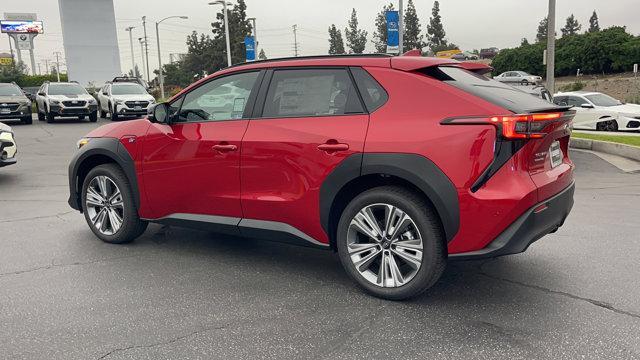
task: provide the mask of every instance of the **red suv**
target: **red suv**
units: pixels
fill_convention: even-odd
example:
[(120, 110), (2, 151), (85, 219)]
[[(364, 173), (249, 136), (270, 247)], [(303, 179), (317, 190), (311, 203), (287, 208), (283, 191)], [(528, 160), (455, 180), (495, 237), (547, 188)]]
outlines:
[(69, 168), (71, 207), (84, 213), (88, 225), (98, 238), (111, 243), (129, 242), (142, 234), (149, 222), (196, 228), (229, 234), (308, 244), (337, 251), (347, 273), (368, 292), (387, 299), (402, 299), (416, 295), (433, 285), (442, 273), (447, 259), (476, 259), (523, 252), (532, 242), (561, 227), (573, 204), (573, 165), (567, 154), (573, 112), (480, 75), (487, 67), (450, 60), (407, 56), (369, 55), (284, 59), (244, 64), (224, 69), (188, 87), (166, 103), (157, 105), (146, 119), (101, 126), (79, 141), (79, 149)]

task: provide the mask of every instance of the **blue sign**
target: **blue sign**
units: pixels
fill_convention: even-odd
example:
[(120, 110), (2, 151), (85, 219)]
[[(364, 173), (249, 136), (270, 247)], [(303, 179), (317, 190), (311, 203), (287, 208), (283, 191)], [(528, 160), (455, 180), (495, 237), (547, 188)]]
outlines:
[(253, 37), (251, 36), (245, 36), (245, 41), (244, 39), (246, 54), (246, 61), (248, 62), (252, 61), (255, 61), (256, 57), (255, 48), (255, 41)]
[(399, 11), (386, 11), (385, 15), (386, 19), (387, 27), (387, 53), (399, 53)]

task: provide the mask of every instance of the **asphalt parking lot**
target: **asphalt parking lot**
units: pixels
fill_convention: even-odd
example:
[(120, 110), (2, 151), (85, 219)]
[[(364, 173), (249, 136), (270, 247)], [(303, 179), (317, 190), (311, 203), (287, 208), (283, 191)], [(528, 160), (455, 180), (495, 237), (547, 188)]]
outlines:
[(551, 358), (562, 359), (589, 358), (640, 358), (640, 174), (625, 174), (592, 154), (574, 152), (577, 186), (574, 209), (563, 228), (539, 241), (523, 254), (486, 261), (451, 263), (436, 286), (420, 298), (406, 302), (389, 302), (366, 296), (351, 283), (332, 252), (288, 245), (225, 237), (183, 229), (151, 225), (143, 237), (125, 246), (103, 244), (90, 231), (81, 215), (68, 207), (67, 168), (77, 140), (89, 130), (108, 121), (101, 119), (98, 124), (73, 121), (53, 124), (13, 125), (19, 149), (19, 164), (0, 169), (0, 359), (82, 359), (339, 358), (414, 359), (437, 358)]

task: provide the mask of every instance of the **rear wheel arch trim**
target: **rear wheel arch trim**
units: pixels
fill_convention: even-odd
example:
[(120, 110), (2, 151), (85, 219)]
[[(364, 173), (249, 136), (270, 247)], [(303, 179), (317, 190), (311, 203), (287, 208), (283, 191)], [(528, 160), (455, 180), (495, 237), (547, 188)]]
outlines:
[(79, 171), (84, 163), (98, 156), (109, 158), (122, 169), (129, 181), (134, 198), (136, 208), (140, 208), (140, 195), (134, 161), (119, 140), (115, 138), (93, 138), (90, 142), (83, 146), (72, 160), (69, 166), (69, 178), (70, 194), (69, 203), (71, 207), (77, 210), (82, 211), (80, 199), (82, 186), (79, 182)]
[(442, 223), (446, 241), (450, 242), (458, 232), (460, 221), (459, 199), (456, 188), (447, 176), (432, 161), (425, 157), (417, 154), (397, 153), (363, 153), (351, 155), (340, 163), (327, 177), (320, 188), (320, 219), (322, 227), (329, 237), (331, 237), (331, 212), (341, 190), (351, 182), (362, 176), (381, 174), (390, 175), (404, 180), (411, 184), (421, 191), (433, 205)]

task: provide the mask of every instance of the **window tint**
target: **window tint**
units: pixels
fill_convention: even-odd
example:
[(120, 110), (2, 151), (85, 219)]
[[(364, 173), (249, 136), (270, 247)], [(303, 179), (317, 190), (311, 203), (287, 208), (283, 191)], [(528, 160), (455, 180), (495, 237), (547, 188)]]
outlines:
[(351, 68), (352, 73), (366, 107), (369, 112), (373, 112), (384, 104), (388, 99), (388, 94), (376, 80), (364, 69), (355, 67), (356, 68)]
[(607, 95), (603, 94), (594, 94), (592, 95), (586, 95), (585, 97), (597, 106), (605, 106), (603, 107), (622, 105), (622, 103), (618, 100)]
[(553, 98), (553, 103), (557, 105), (563, 106), (567, 106), (567, 100), (566, 96), (557, 96)]
[(177, 121), (182, 122), (217, 121), (224, 120), (241, 119), (243, 115), (248, 99), (258, 75), (258, 72), (250, 72), (226, 76), (211, 81), (193, 90), (185, 95), (179, 114)]
[(116, 84), (112, 85), (112, 95), (130, 95), (128, 94), (134, 95), (147, 94), (147, 91), (141, 85), (132, 83), (124, 83), (122, 84)]
[(18, 86), (11, 84), (0, 84), (0, 96), (16, 96), (23, 95), (22, 92)]
[(267, 94), (262, 117), (285, 117), (308, 116), (338, 115), (363, 112), (362, 106), (348, 73), (345, 69), (296, 69), (292, 70), (275, 70)]
[(581, 98), (573, 96), (568, 96), (565, 101), (568, 107), (569, 106), (574, 107), (578, 107), (587, 102)]
[(538, 97), (532, 96), (525, 92), (501, 82), (486, 77), (457, 67), (441, 66), (439, 67), (431, 67), (423, 70), (422, 72), (427, 75), (451, 85), (494, 104), (516, 113), (526, 113), (532, 111), (550, 110), (555, 106)]

